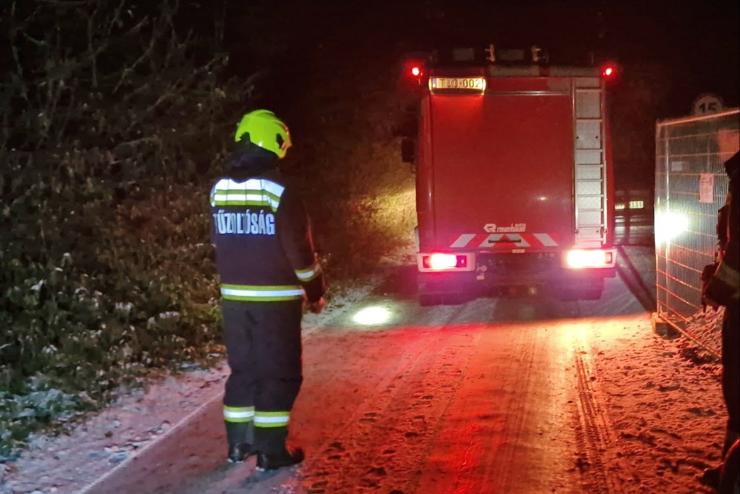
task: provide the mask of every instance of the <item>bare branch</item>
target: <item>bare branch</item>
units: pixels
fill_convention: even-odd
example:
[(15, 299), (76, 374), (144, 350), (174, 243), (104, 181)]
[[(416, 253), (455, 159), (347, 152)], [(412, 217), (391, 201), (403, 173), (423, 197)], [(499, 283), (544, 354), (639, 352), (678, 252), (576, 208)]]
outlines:
[(44, 47), (46, 46), (46, 42), (44, 40), (40, 40), (33, 37), (31, 35), (24, 31), (22, 31), (21, 34), (28, 41), (29, 41), (34, 44), (38, 47)]
[(121, 15), (126, 4), (128, 0), (120, 0), (118, 5), (114, 11), (114, 13), (111, 17), (106, 29), (102, 35), (107, 39), (112, 35), (113, 31), (117, 26), (122, 24), (121, 19)]
[(57, 7), (66, 8), (84, 7), (89, 3), (85, 0), (37, 0), (35, 2), (49, 5), (53, 5)]
[(12, 22), (16, 20), (16, 11), (17, 3), (14, 1), (11, 8), (11, 16), (10, 40), (12, 53), (18, 75), (18, 80), (20, 84), (21, 95), (25, 101), (28, 101), (28, 90), (25, 80), (23, 67), (20, 61), (20, 57), (17, 46), (15, 42), (16, 34), (22, 28), (14, 26)]
[(56, 142), (61, 142), (65, 133), (68, 124), (71, 119), (73, 114), (77, 114), (79, 111), (75, 104), (76, 102), (76, 87), (70, 89), (70, 101), (67, 103), (63, 118), (58, 126), (56, 136)]
[(91, 67), (91, 76), (93, 88), (98, 89), (97, 61), (97, 55), (96, 50), (93, 49), (93, 39), (94, 35), (93, 30), (93, 24), (98, 8), (96, 8), (93, 13), (87, 16), (87, 29), (88, 51), (90, 55)]
[[(156, 39), (152, 36), (146, 48), (136, 60), (131, 64), (123, 69), (118, 82), (113, 89), (113, 93), (117, 94), (122, 85), (135, 70), (146, 60), (151, 57), (156, 44)], [(148, 16), (135, 26), (128, 32), (137, 32), (143, 24), (147, 22)]]
[(144, 144), (159, 143), (161, 146), (161, 140), (157, 137), (148, 136), (146, 137), (140, 138), (118, 143), (113, 150), (114, 153), (118, 152), (125, 148), (130, 147), (135, 147)]

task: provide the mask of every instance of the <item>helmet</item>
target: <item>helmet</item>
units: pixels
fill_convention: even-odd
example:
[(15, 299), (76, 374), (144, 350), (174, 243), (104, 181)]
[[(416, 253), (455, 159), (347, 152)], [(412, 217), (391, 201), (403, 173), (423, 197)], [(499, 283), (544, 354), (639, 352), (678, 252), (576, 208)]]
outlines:
[(289, 130), (286, 124), (281, 120), (271, 111), (263, 109), (259, 109), (248, 113), (244, 115), (238, 124), (235, 136), (235, 142), (241, 142), (245, 136), (251, 143), (275, 154), (281, 159), (285, 157), (288, 148), (292, 146)]

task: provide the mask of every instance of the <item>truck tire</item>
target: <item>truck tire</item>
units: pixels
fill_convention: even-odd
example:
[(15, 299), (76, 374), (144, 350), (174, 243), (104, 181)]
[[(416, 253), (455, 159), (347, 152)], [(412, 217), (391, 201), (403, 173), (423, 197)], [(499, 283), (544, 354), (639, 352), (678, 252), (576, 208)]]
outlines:
[(586, 300), (597, 300), (601, 299), (603, 292), (603, 281), (602, 283), (582, 289), (580, 296), (581, 299)]
[(425, 307), (429, 306), (446, 305), (460, 305), (466, 302), (466, 296), (462, 294), (452, 293), (445, 294), (419, 294), (419, 301), (420, 305)]
[(578, 284), (566, 286), (556, 286), (555, 289), (556, 296), (563, 301), (592, 300), (599, 300), (603, 293), (604, 284), (603, 280), (599, 280), (588, 283)]
[(435, 294), (419, 294), (419, 302), (421, 306), (426, 307), (440, 305), (443, 303), (443, 296)]

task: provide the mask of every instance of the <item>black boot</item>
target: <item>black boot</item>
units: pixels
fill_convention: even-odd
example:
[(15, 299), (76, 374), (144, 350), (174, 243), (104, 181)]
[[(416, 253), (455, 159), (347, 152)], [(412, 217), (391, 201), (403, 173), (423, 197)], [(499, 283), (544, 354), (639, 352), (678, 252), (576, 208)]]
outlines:
[[(707, 468), (703, 472), (699, 480), (701, 484), (719, 491), (721, 477), (723, 468), (723, 464), (720, 464), (719, 466)], [(739, 437), (738, 433), (728, 427), (726, 433), (722, 451), (723, 459), (723, 463), (728, 452), (731, 447)]]
[(239, 444), (230, 444), (229, 446), (227, 459), (229, 463), (241, 463), (245, 461), (250, 455), (254, 453), (250, 444), (246, 443), (241, 443)]
[(720, 478), (722, 467), (720, 466), (714, 467), (706, 468), (699, 479), (700, 483), (703, 485), (711, 488), (717, 490), (719, 489), (720, 482)]
[(253, 422), (241, 423), (225, 422), (227, 435), (228, 447), (227, 458), (230, 463), (240, 463), (246, 460), (250, 455), (255, 453), (253, 449)]
[(297, 464), (304, 460), (304, 453), (302, 449), (298, 448), (291, 451), (286, 448), (286, 442), (288, 434), (288, 427), (255, 427), (255, 446), (258, 451), (257, 462), (257, 468), (260, 470), (272, 470)]
[(292, 466), (301, 463), (305, 457), (303, 450), (301, 448), (297, 448), (291, 451), (285, 448), (282, 452), (276, 453), (267, 453), (259, 452), (257, 458), (257, 469), (264, 471), (265, 470), (272, 470), (284, 467)]
[(722, 454), (723, 458), (725, 457), (730, 449), (739, 438), (740, 440), (740, 435), (732, 429), (728, 427), (726, 431), (725, 437), (723, 445)]
[(720, 494), (728, 494), (738, 492), (738, 488), (740, 487), (740, 440), (736, 440), (725, 456), (719, 481), (719, 490)]

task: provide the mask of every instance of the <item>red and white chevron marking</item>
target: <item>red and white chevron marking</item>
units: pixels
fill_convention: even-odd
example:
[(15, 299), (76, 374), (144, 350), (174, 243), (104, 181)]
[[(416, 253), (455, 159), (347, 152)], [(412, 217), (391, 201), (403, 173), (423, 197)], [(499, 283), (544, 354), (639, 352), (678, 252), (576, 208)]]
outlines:
[(534, 248), (538, 249), (545, 248), (554, 248), (559, 246), (553, 234), (543, 233), (501, 233), (491, 234), (486, 233), (482, 234), (461, 234), (449, 247), (459, 249), (467, 248), (482, 249), (527, 249)]

